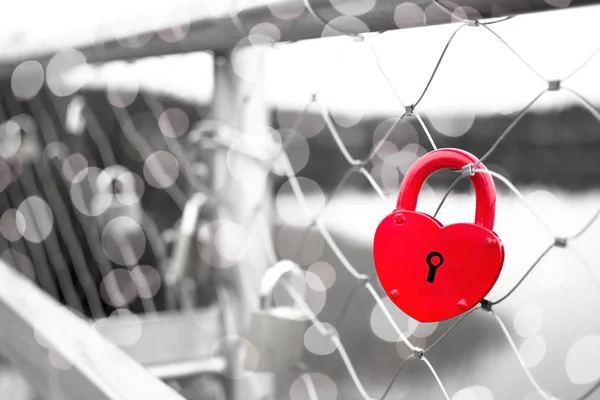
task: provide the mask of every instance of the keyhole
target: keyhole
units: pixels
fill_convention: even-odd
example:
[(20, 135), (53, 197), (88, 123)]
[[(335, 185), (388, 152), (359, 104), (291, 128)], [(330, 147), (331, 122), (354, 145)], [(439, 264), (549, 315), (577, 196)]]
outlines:
[[(438, 252), (433, 251), (428, 254), (426, 258), (426, 262), (429, 268), (427, 276), (427, 282), (432, 283), (434, 282), (436, 274), (438, 268), (443, 264), (444, 260), (443, 255)], [(437, 258), (437, 261), (434, 265), (433, 260), (435, 258)]]

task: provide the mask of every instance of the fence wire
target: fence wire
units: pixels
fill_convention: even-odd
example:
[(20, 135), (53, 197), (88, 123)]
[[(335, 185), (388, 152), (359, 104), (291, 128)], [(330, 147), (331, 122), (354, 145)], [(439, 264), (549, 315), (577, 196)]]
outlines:
[[(593, 215), (576, 234), (569, 236), (557, 236), (531, 206), (520, 191), (505, 177), (494, 171), (476, 169), (477, 165), (487, 160), (520, 121), (546, 92), (562, 90), (571, 94), (600, 122), (599, 113), (592, 103), (574, 90), (565, 85), (566, 81), (579, 71), (593, 59), (597, 51), (580, 65), (562, 79), (550, 80), (541, 75), (490, 26), (511, 19), (507, 18), (496, 21), (484, 22), (459, 18), (462, 22), (447, 41), (423, 90), (416, 101), (407, 105), (400, 98), (401, 89), (394, 87), (382, 68), (376, 51), (369, 42), (376, 39), (350, 34), (368, 45), (377, 59), (378, 66), (403, 108), (403, 112), (375, 145), (369, 155), (363, 159), (355, 159), (347, 149), (332, 119), (329, 111), (320, 101), (316, 93), (294, 123), (294, 128), (300, 125), (312, 103), (316, 103), (337, 147), (347, 162), (349, 168), (343, 178), (326, 200), (320, 212), (311, 220), (309, 228), (316, 228), (337, 258), (340, 264), (358, 283), (348, 294), (334, 328), (328, 328), (311, 309), (302, 297), (290, 285), (286, 287), (296, 302), (303, 308), (318, 331), (330, 340), (337, 350), (360, 397), (366, 400), (377, 399), (384, 400), (395, 383), (401, 370), (409, 360), (419, 360), (425, 364), (435, 379), (443, 398), (450, 400), (450, 396), (435, 368), (427, 357), (428, 352), (442, 344), (449, 333), (475, 312), (484, 312), (492, 316), (505, 337), (519, 364), (534, 390), (543, 398), (549, 400), (558, 399), (540, 386), (522, 358), (513, 338), (503, 321), (495, 311), (498, 306), (516, 291), (551, 249), (570, 247), (571, 241), (581, 236), (598, 218), (600, 210)], [(530, 100), (516, 115), (509, 125), (502, 131), (488, 151), (481, 155), (472, 173), (487, 173), (517, 196), (553, 239), (512, 288), (497, 300), (482, 300), (481, 305), (464, 314), (429, 347), (422, 349), (412, 344), (389, 313), (372, 281), (373, 277), (359, 273), (340, 248), (328, 230), (321, 217), (330, 202), (353, 174), (361, 174), (366, 178), (375, 193), (384, 200), (389, 199), (373, 175), (366, 168), (398, 123), (409, 116), (415, 116), (433, 150), (438, 148), (427, 126), (419, 113), (419, 104), (426, 94), (446, 56), (456, 35), (464, 28), (487, 30), (499, 41), (525, 66), (539, 78), (547, 82), (548, 87)], [(337, 332), (348, 310), (353, 296), (359, 288), (364, 288), (381, 309), (387, 320), (398, 335), (398, 339), (406, 343), (413, 354), (401, 363), (383, 394), (368, 393), (363, 384)], [(284, 151), (279, 156), (301, 210), (307, 215), (311, 214), (301, 187)], [(463, 174), (449, 187), (436, 211), (436, 215), (458, 181), (469, 176)], [(589, 398), (597, 389), (600, 383), (596, 383), (584, 393), (574, 399), (581, 400)], [(306, 381), (307, 390), (311, 399), (317, 397), (311, 382)], [(456, 18), (453, 13), (437, 2), (433, 2), (441, 9)], [(312, 12), (316, 19), (331, 28), (326, 22)], [(308, 228), (302, 241), (306, 240), (310, 232)]]
[[(238, 121), (202, 120), (186, 138), (183, 134), (164, 134), (177, 130), (168, 118), (162, 120), (168, 107), (152, 95), (141, 94), (150, 115), (163, 132), (159, 141), (144, 133), (128, 106), (115, 106), (121, 99), (113, 100), (110, 109), (126, 143), (143, 164), (142, 174), (149, 185), (166, 194), (171, 205), (180, 213), (195, 192), (209, 194), (211, 204), (227, 216), (237, 199), (226, 198), (226, 187), (213, 192), (210, 180), (198, 166), (212, 168), (205, 160), (198, 161), (199, 153), (233, 153), (263, 167), (267, 174), (285, 177), (302, 213), (309, 219), (296, 253), (307, 251), (311, 234), (317, 231), (337, 259), (340, 268), (352, 277), (355, 283), (344, 299), (333, 324), (322, 321), (307, 301), (289, 284), (286, 288), (297, 305), (305, 311), (314, 328), (334, 346), (360, 399), (386, 400), (395, 385), (408, 384), (400, 378), (402, 370), (411, 363), (421, 362), (432, 376), (442, 398), (450, 400), (452, 396), (428, 355), (434, 349), (447, 343), (449, 334), (472, 316), (483, 312), (502, 334), (534, 391), (545, 400), (558, 399), (539, 383), (524, 361), (510, 332), (497, 312), (505, 301), (513, 295), (554, 248), (571, 248), (588, 270), (593, 269), (572, 243), (586, 233), (600, 216), (600, 208), (572, 236), (556, 233), (515, 185), (500, 173), (476, 168), (479, 163), (486, 162), (539, 100), (550, 92), (560, 91), (570, 94), (600, 124), (600, 112), (593, 103), (568, 85), (568, 81), (592, 61), (600, 49), (562, 79), (549, 79), (541, 74), (496, 31), (496, 26), (513, 18), (485, 21), (467, 19), (434, 0), (434, 5), (459, 22), (442, 49), (421, 92), (413, 102), (406, 101), (402, 88), (396, 87), (382, 67), (380, 55), (373, 45), (382, 35), (346, 33), (360, 45), (368, 46), (378, 70), (399, 101), (398, 116), (364, 158), (356, 158), (347, 147), (328, 107), (317, 92), (306, 103), (291, 126), (290, 135), (281, 138), (281, 150), (268, 160), (253, 147), (239, 146), (234, 132)], [(464, 29), (473, 29), (488, 33), (539, 79), (547, 83), (547, 88), (533, 96), (498, 135), (488, 150), (478, 156), (480, 161), (472, 167), (472, 172), (490, 174), (498, 184), (514, 194), (549, 235), (548, 244), (513, 286), (498, 299), (487, 299), (455, 320), (435, 341), (424, 348), (415, 345), (398, 324), (386, 306), (373, 271), (362, 273), (336, 240), (323, 216), (335, 197), (344, 190), (352, 176), (363, 176), (372, 192), (386, 202), (397, 194), (384, 189), (369, 168), (380, 150), (401, 122), (411, 118), (417, 121), (432, 151), (438, 147), (420, 111), (420, 106), (453, 48), (452, 43)], [(84, 106), (82, 114), (90, 141), (75, 142), (69, 149), (59, 134), (64, 124), (64, 106), (53, 97), (15, 101), (13, 94), (4, 92), (0, 111), (5, 135), (4, 144), (10, 146), (10, 130), (15, 123), (23, 133), (17, 146), (20, 159), (4, 150), (2, 172), (11, 178), (2, 190), (3, 216), (1, 246), (4, 256), (23, 272), (33, 268), (36, 282), (46, 291), (76, 311), (96, 319), (108, 317), (115, 310), (131, 309), (140, 313), (153, 313), (167, 309), (183, 308), (182, 294), (169, 283), (169, 250), (172, 245), (166, 233), (177, 230), (183, 222), (178, 214), (167, 229), (138, 197), (126, 207), (114, 208), (101, 204), (102, 212), (93, 211), (93, 202), (76, 203), (91, 193), (96, 200), (101, 194), (87, 186), (109, 178), (116, 180), (128, 171), (109, 176), (105, 171), (122, 157), (122, 144), (104, 130), (92, 107)], [(367, 294), (411, 354), (394, 366), (394, 375), (379, 394), (369, 390), (339, 335), (353, 300), (361, 290)], [(325, 199), (319, 211), (314, 213), (288, 155), (288, 150), (309, 114), (309, 110), (316, 107), (347, 165), (344, 175)], [(23, 145), (28, 137), (43, 150), (43, 162), (24, 162)], [(256, 203), (255, 212), (239, 224), (251, 231), (257, 220), (273, 206), (270, 201)], [(320, 399), (310, 369), (305, 366), (299, 369), (308, 397), (312, 400)], [(279, 260), (270, 232), (259, 232), (271, 266)], [(448, 187), (435, 212), (436, 216), (459, 182), (469, 176), (457, 171), (456, 180)], [(325, 28), (344, 33), (315, 13), (306, 0), (304, 6)], [(48, 219), (36, 198), (43, 198), (55, 217), (50, 219), (50, 230), (44, 224)], [(589, 399), (600, 385), (599, 381), (582, 394), (569, 400)], [(164, 298), (157, 299), (156, 278), (163, 282)], [(249, 98), (261, 87), (258, 83), (242, 98)], [(246, 103), (241, 101), (233, 115), (239, 116)], [(142, 261), (147, 247), (152, 255), (150, 260)], [(256, 71), (264, 68), (263, 52)], [(225, 185), (232, 185), (236, 177), (229, 176)], [(113, 195), (123, 194), (127, 190), (121, 186)], [(155, 263), (155, 267), (145, 268), (143, 262)], [(97, 271), (87, 267), (91, 263), (97, 266)], [(115, 215), (104, 214), (109, 207)], [(165, 152), (172, 156), (160, 159)], [(94, 171), (93, 164), (103, 168)]]

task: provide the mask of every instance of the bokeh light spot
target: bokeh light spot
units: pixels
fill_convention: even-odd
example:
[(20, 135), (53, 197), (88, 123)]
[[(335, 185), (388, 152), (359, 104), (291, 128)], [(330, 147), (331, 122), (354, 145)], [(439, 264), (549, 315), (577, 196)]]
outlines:
[(138, 222), (131, 217), (119, 216), (108, 221), (103, 229), (101, 239), (103, 249), (108, 258), (116, 264), (123, 265), (134, 266), (142, 256), (146, 247), (146, 237), (144, 232)]
[(285, 150), (286, 154), (294, 172), (296, 174), (303, 170), (303, 169), (308, 163), (310, 155), (310, 149), (307, 140), (300, 133), (289, 130), (280, 129), (281, 138), (283, 143), (287, 146)]
[(115, 196), (120, 203), (124, 205), (129, 206), (139, 203), (145, 191), (145, 184), (143, 179), (137, 174), (133, 172), (124, 172), (118, 176), (117, 181), (120, 185), (120, 190), (118, 190)]
[(452, 12), (452, 17), (454, 21), (462, 21), (466, 20), (473, 21), (480, 20), (484, 17), (474, 8), (469, 6), (456, 6)]
[(231, 56), (231, 63), (234, 71), (238, 77), (247, 82), (252, 83), (256, 83), (259, 78), (263, 75), (264, 69), (264, 61), (271, 47), (274, 42), (272, 38), (268, 36), (260, 34), (255, 34), (243, 38), (238, 42), (232, 51)]
[(12, 181), (13, 177), (12, 176), (12, 172), (10, 167), (4, 160), (0, 159), (0, 193), (4, 191)]
[(116, 39), (123, 47), (130, 48), (139, 48), (147, 44), (153, 37), (154, 33), (143, 33), (135, 35), (123, 37), (121, 35), (117, 35)]
[(328, 22), (322, 32), (322, 37), (337, 36), (341, 32), (345, 34), (357, 34), (369, 32), (369, 28), (364, 22), (359, 19), (352, 16), (341, 16), (335, 18)]
[[(371, 313), (370, 320), (370, 326), (375, 335), (381, 339), (388, 342), (396, 342), (399, 340), (399, 336), (379, 305), (375, 304)], [(385, 297), (382, 300), (384, 306), (391, 316), (393, 320), (406, 335), (408, 335), (407, 329), (409, 324), (409, 317), (405, 314), (396, 306), (392, 302), (389, 298)]]
[(433, 114), (428, 116), (431, 123), (436, 130), (442, 134), (449, 137), (459, 137), (467, 133), (471, 128), (475, 119), (475, 115), (471, 113), (462, 113), (460, 116), (443, 114)]
[(318, 275), (310, 271), (306, 271), (305, 273), (305, 277), (306, 283), (308, 288), (314, 291), (323, 292), (327, 289), (325, 285), (322, 281)]
[(303, 13), (305, 9), (305, 5), (303, 0), (292, 0), (294, 1), (276, 2), (267, 2), (267, 5), (274, 16), (280, 19), (287, 20), (293, 19), (299, 16)]
[(426, 18), (424, 10), (416, 4), (409, 2), (405, 2), (397, 6), (394, 11), (394, 21), (399, 28), (409, 28), (414, 27), (421, 26), (425, 25)]
[(26, 222), (25, 218), (21, 212), (17, 209), (9, 209), (4, 212), (0, 218), (0, 233), (2, 237), (11, 242), (14, 242), (22, 238), (22, 232), (24, 232), (26, 227)]
[(109, 102), (113, 107), (120, 108), (125, 108), (129, 106), (134, 102), (138, 95), (139, 90), (139, 86), (136, 81), (129, 80), (127, 89), (123, 89), (119, 83), (109, 83), (107, 91), (107, 98)]
[(336, 280), (336, 270), (332, 265), (325, 261), (317, 261), (308, 267), (307, 271), (319, 277), (326, 289), (330, 289), (334, 284)]
[(559, 8), (563, 8), (567, 7), (571, 4), (571, 0), (544, 0), (546, 3), (554, 7)]
[[(105, 212), (110, 205), (112, 200), (112, 196), (103, 196), (100, 192), (97, 183), (111, 179), (109, 175), (102, 169), (95, 167), (87, 167), (76, 173), (71, 182), (70, 191), (70, 195), (73, 206), (80, 212), (85, 215), (92, 216), (98, 216)], [(67, 168), (63, 163), (63, 168)]]
[(519, 352), (525, 364), (528, 368), (532, 368), (539, 364), (544, 358), (546, 354), (546, 342), (542, 337), (538, 335), (538, 336), (529, 337), (523, 342), (519, 348)]
[[(318, 315), (323, 311), (327, 302), (327, 292), (323, 284), (316, 275), (310, 273), (309, 277), (305, 272), (302, 279), (302, 282), (291, 282), (296, 291), (300, 294), (304, 293), (304, 301), (313, 314)], [(291, 298), (286, 288), (282, 285), (278, 285), (275, 289), (275, 293), (273, 295), (275, 305), (279, 307), (291, 305), (300, 308), (301, 304), (295, 304)]]
[(339, 13), (352, 16), (356, 16), (364, 14), (370, 11), (376, 5), (376, 0), (353, 1), (341, 0), (329, 0), (332, 5)]
[(430, 336), (437, 330), (438, 324), (437, 322), (427, 323), (422, 323), (411, 318), (409, 318), (408, 323), (408, 331), (412, 336), (422, 338), (426, 338)]
[(568, 350), (566, 358), (566, 370), (570, 380), (576, 384), (588, 384), (597, 381), (600, 377), (600, 336), (596, 335), (588, 335), (576, 341)]
[(246, 229), (241, 225), (226, 219), (219, 219), (200, 226), (198, 234), (198, 238), (201, 247), (200, 252), (201, 259), (207, 264), (217, 268), (228, 268), (238, 263), (241, 259), (245, 257), (250, 248), (251, 237)]
[(80, 153), (73, 153), (67, 157), (64, 161), (62, 165), (62, 175), (67, 181), (72, 182), (77, 175), (89, 167), (87, 158)]
[(161, 286), (161, 277), (158, 271), (153, 267), (149, 265), (140, 265), (133, 268), (131, 272), (132, 281), (137, 288), (137, 292), (140, 297), (146, 299), (153, 298), (158, 292)]
[(143, 173), (144, 177), (148, 184), (156, 188), (163, 189), (172, 186), (176, 181), (179, 175), (179, 164), (176, 158), (169, 152), (160, 150), (150, 154), (144, 163)]
[(181, 136), (187, 132), (189, 128), (189, 118), (186, 112), (179, 108), (170, 108), (161, 113), (158, 122), (159, 127), (161, 132), (164, 136), (173, 138)]
[(364, 114), (362, 112), (355, 110), (351, 113), (350, 113), (343, 109), (339, 108), (335, 108), (331, 110), (331, 116), (335, 123), (342, 127), (346, 128), (350, 128), (357, 125), (362, 119)]
[(538, 305), (530, 304), (520, 308), (516, 314), (514, 320), (514, 327), (517, 334), (525, 338), (531, 337), (538, 334), (542, 327), (543, 323), (543, 317), (541, 309)]
[(157, 31), (157, 35), (164, 41), (168, 43), (176, 43), (184, 39), (188, 35), (190, 28), (190, 23), (189, 19), (168, 28)]
[(72, 85), (73, 84), (67, 85), (63, 80), (63, 75), (72, 69), (85, 65), (86, 61), (84, 56), (81, 52), (74, 50), (64, 50), (54, 55), (46, 67), (46, 80), (48, 88), (57, 96), (62, 97), (71, 95), (80, 89), (80, 86)]
[[(402, 148), (402, 150), (387, 157), (384, 161), (385, 168), (391, 169), (386, 171), (387, 174), (391, 174), (391, 170), (396, 170), (402, 174), (406, 174), (408, 170), (418, 158), (419, 158), (428, 152), (420, 145), (412, 143), (414, 144), (409, 144)], [(390, 180), (390, 184), (392, 184), (393, 180)]]
[(328, 376), (321, 373), (307, 373), (297, 378), (290, 387), (290, 400), (300, 400), (313, 399), (315, 392), (318, 400), (337, 400), (338, 396), (338, 388), (335, 382)]
[(14, 95), (18, 100), (27, 101), (33, 99), (38, 93), (42, 87), (44, 82), (44, 70), (41, 64), (37, 61), (33, 60), (29, 60), (21, 63), (13, 71), (11, 77), (11, 88)]
[(271, 39), (271, 42), (278, 42), (281, 38), (281, 32), (277, 26), (273, 24), (269, 23), (259, 23), (254, 26), (250, 31), (249, 36), (251, 38), (256, 35), (265, 36)]
[[(319, 330), (315, 325), (311, 325), (306, 331), (304, 335), (304, 345), (306, 349), (315, 354), (320, 355), (327, 355), (333, 353), (336, 349), (334, 344), (328, 336), (322, 334)], [(331, 332), (336, 332), (334, 327), (328, 323), (323, 323), (324, 327)]]
[(16, 155), (21, 145), (22, 139), (21, 130), (18, 124), (10, 120), (0, 124), (0, 158), (8, 159)]
[(373, 146), (373, 150), (378, 157), (382, 160), (384, 160), (388, 157), (399, 151), (398, 147), (394, 143), (390, 141), (385, 140), (379, 143), (378, 143)]
[(473, 386), (465, 388), (458, 391), (452, 396), (451, 400), (493, 400), (493, 395), (490, 389), (486, 387), (482, 386)]
[[(303, 295), (304, 302), (312, 312), (313, 314), (318, 315), (322, 312), (326, 304), (327, 294), (325, 286), (315, 274), (309, 272), (302, 275), (302, 281), (290, 280), (290, 284), (299, 295)], [(291, 306), (302, 309), (302, 304), (296, 304), (294, 300), (290, 295), (287, 288), (283, 285), (276, 285), (273, 296), (274, 305), (278, 307), (285, 306)]]
[(129, 271), (120, 267), (111, 271), (103, 277), (99, 287), (101, 299), (107, 304), (114, 307), (124, 307), (131, 303), (137, 296), (137, 292), (131, 279)]
[(239, 261), (245, 256), (249, 249), (249, 236), (247, 230), (242, 225), (234, 223), (230, 221), (222, 221), (221, 225), (217, 229), (215, 235), (215, 247), (220, 256), (226, 260), (231, 261)]
[(24, 238), (33, 243), (39, 243), (46, 239), (46, 238), (52, 231), (54, 223), (54, 215), (50, 207), (45, 200), (37, 196), (30, 196), (23, 201), (19, 206), (18, 210), (21, 213), (25, 220), (25, 224), (17, 224), (17, 227)]
[(94, 323), (94, 328), (98, 328), (104, 326), (111, 326), (115, 320), (120, 322), (118, 323), (123, 323), (128, 329), (121, 329), (120, 334), (113, 337), (113, 340), (116, 345), (124, 347), (132, 346), (139, 342), (142, 335), (142, 325), (139, 317), (127, 309), (117, 309), (111, 313), (109, 317), (96, 320)]

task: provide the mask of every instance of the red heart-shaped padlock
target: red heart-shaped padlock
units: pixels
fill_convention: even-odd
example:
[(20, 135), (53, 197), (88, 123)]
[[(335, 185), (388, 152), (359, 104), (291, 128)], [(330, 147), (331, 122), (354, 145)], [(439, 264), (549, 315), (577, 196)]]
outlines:
[[(383, 219), (376, 230), (373, 247), (375, 267), (382, 286), (394, 304), (411, 317), (421, 322), (433, 322), (452, 318), (475, 306), (491, 289), (499, 276), (504, 260), (504, 250), (501, 240), (493, 231), (496, 196), (494, 182), (489, 174), (477, 173), (470, 176), (476, 194), (476, 212), (475, 223), (458, 223), (444, 226), (432, 216), (415, 211), (419, 192), (426, 179), (437, 170), (449, 168), (459, 170), (465, 166), (478, 163), (478, 159), (470, 153), (457, 149), (440, 149), (427, 154), (415, 162), (406, 174), (401, 186), (396, 209)], [(486, 169), (480, 162), (477, 169)]]

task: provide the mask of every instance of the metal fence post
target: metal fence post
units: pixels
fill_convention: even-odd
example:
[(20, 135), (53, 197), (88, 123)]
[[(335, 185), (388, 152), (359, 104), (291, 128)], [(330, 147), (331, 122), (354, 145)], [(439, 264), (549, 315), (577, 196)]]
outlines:
[[(263, 241), (269, 240), (265, 235), (270, 235), (270, 199), (271, 189), (269, 176), (262, 164), (244, 154), (233, 152), (225, 147), (215, 152), (212, 162), (212, 184), (219, 200), (220, 211), (227, 210), (227, 215), (219, 215), (218, 218), (225, 218), (243, 227), (247, 234), (248, 246), (244, 256), (232, 267), (218, 269), (233, 311), (232, 315), (235, 320), (231, 325), (235, 330), (234, 335), (242, 336), (253, 308), (257, 307), (259, 282), (270, 261), (265, 246), (259, 245), (262, 240), (252, 240), (253, 236), (260, 235)], [(243, 135), (250, 135), (251, 139), (266, 143), (271, 139), (260, 135), (269, 135), (265, 127), (269, 126), (269, 112), (264, 95), (264, 86), (260, 82), (263, 70), (254, 63), (244, 61), (233, 64), (232, 53), (215, 56), (214, 79), (214, 96), (210, 118), (223, 123), (214, 138), (229, 141), (238, 139)], [(256, 376), (251, 380), (245, 375), (240, 355), (235, 355), (229, 359), (231, 363), (230, 375), (238, 378), (230, 380), (228, 397), (232, 400), (251, 400), (262, 398), (268, 393), (272, 393), (274, 385), (272, 377)], [(242, 73), (243, 78), (239, 75), (241, 67), (245, 70), (252, 69), (250, 74)], [(251, 75), (253, 79), (247, 79), (247, 75)]]

